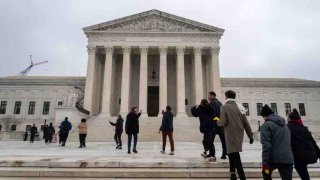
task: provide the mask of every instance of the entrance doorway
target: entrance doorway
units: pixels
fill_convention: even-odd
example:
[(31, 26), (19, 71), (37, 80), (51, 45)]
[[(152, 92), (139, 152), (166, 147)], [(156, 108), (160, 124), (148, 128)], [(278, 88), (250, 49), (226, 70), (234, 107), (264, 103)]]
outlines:
[(148, 111), (148, 116), (158, 116), (159, 110), (159, 86), (148, 86), (148, 101), (147, 105)]

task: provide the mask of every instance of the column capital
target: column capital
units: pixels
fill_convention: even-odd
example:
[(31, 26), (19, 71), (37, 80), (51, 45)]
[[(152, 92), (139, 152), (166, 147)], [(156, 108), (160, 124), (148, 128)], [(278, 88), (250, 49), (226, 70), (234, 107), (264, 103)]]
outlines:
[(87, 46), (87, 50), (88, 54), (95, 54), (97, 52), (97, 48), (94, 46)]
[(104, 47), (105, 53), (108, 54), (113, 54), (114, 50), (115, 49), (111, 46), (107, 46), (109, 47)]
[(122, 49), (123, 50), (123, 54), (130, 54), (131, 52), (131, 47), (129, 46), (123, 46)]
[(168, 47), (166, 46), (160, 46), (159, 49), (160, 55), (166, 55), (167, 53)]
[(196, 55), (201, 55), (202, 51), (202, 47), (193, 47), (194, 53)]
[(185, 49), (186, 48), (182, 46), (178, 46), (177, 48), (176, 46), (176, 51), (177, 55), (184, 55)]
[(220, 49), (219, 45), (218, 47), (210, 47), (210, 50), (211, 54), (219, 54), (220, 50)]
[(139, 47), (141, 55), (147, 55), (148, 53), (148, 46), (143, 46)]

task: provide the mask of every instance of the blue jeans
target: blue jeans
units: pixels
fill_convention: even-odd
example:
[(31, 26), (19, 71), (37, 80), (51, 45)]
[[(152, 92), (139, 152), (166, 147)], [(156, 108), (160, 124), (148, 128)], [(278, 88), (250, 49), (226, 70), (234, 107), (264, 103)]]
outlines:
[(136, 150), (136, 148), (138, 137), (137, 133), (132, 133), (134, 134), (128, 134), (128, 152), (132, 151), (131, 150), (131, 146), (132, 138), (132, 135), (134, 139), (134, 143), (133, 150)]

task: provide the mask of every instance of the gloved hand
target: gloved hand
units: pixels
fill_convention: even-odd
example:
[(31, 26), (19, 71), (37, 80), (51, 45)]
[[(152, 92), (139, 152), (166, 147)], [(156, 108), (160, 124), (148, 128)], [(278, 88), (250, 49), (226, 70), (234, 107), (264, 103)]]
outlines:
[(218, 117), (213, 118), (214, 121), (219, 121), (221, 119)]
[(268, 163), (262, 163), (262, 172), (265, 174), (270, 175), (271, 171), (270, 173), (270, 167)]
[(252, 144), (253, 144), (254, 140), (253, 138), (251, 139), (250, 139), (249, 143)]

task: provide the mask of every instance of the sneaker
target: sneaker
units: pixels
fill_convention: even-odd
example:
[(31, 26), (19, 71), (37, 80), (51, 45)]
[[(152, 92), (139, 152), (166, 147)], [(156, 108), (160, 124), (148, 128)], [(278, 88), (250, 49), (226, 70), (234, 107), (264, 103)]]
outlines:
[(128, 150), (128, 154), (131, 154), (130, 150), (129, 152)]
[(121, 150), (122, 148), (122, 146), (119, 146), (118, 149)]
[(116, 148), (117, 149), (121, 146), (119, 145), (117, 145)]
[(216, 157), (212, 156), (213, 157), (209, 157), (208, 160), (210, 162), (216, 162)]
[(210, 156), (208, 155), (203, 153), (200, 155), (204, 158), (208, 158)]
[(222, 159), (227, 159), (227, 156), (226, 155), (222, 155), (221, 158)]
[(231, 180), (237, 180), (237, 178), (236, 174), (231, 174), (230, 179)]
[(169, 155), (174, 155), (174, 152), (170, 152)]
[(205, 151), (200, 155), (205, 158), (207, 157), (207, 151)]
[(165, 154), (165, 151), (160, 151), (161, 154)]
[(138, 151), (137, 150), (133, 150), (134, 153), (138, 153)]

